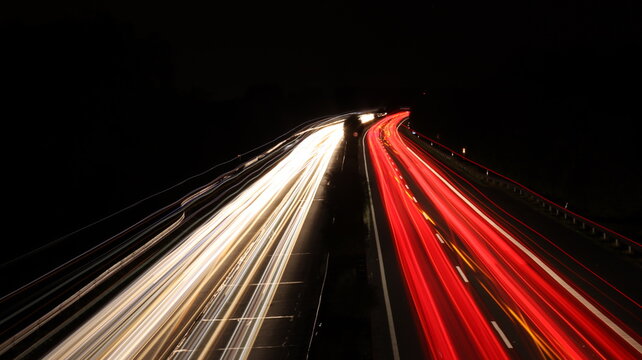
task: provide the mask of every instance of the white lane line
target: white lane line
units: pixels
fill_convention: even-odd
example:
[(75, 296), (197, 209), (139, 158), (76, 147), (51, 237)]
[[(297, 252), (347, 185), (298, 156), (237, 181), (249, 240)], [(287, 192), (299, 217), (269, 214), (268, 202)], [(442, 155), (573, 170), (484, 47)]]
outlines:
[[(251, 283), (247, 285), (250, 286), (258, 286), (277, 285), (287, 285), (302, 284), (305, 282), (301, 281), (287, 281), (285, 282), (269, 282)], [(230, 287), (236, 287), (245, 285), (236, 283), (234, 284), (225, 284), (221, 285), (221, 288)]]
[(507, 348), (512, 349), (513, 347), (504, 333), (499, 326), (495, 321), (491, 321), (491, 323), (500, 336)]
[(467, 278), (464, 273), (459, 266), (455, 266), (461, 276), (463, 280), (467, 283), (469, 282)]
[(319, 313), (322, 298), (328, 270), (329, 264), (329, 253), (328, 251), (326, 258), (326, 263), (324, 275), (320, 292), (319, 303), (318, 301), (317, 309), (315, 314), (315, 318), (313, 323), (313, 327), (311, 335), (307, 353), (306, 354), (306, 359), (308, 359), (311, 348), (312, 343), (315, 335), (315, 331)]
[(565, 288), (570, 294), (596, 316), (606, 325), (640, 353), (642, 354), (642, 345), (609, 318), (574, 289), (547, 265), (528, 249), (489, 218), (480, 210), (466, 198), (446, 180), (431, 167), (420, 158), (414, 151), (407, 147), (408, 150), (461, 199), (474, 211), (510, 241), (539, 266), (561, 286)]
[[(248, 347), (251, 349), (277, 349), (284, 348), (284, 346), (282, 345), (266, 345), (262, 346), (258, 346)], [(227, 347), (223, 348), (217, 348), (216, 350), (220, 351), (233, 350), (243, 350), (249, 348), (247, 347)]]
[(417, 203), (417, 199), (413, 196), (412, 198), (415, 203)]
[(445, 242), (443, 238), (439, 233), (435, 233), (435, 234), (439, 241), (443, 244), (445, 244)]
[(376, 241), (378, 258), (380, 272), (386, 310), (390, 336), (393, 356), (394, 360), (399, 360), (400, 358), (391, 306), (389, 296), (385, 271), (383, 263), (383, 259), (374, 209), (367, 161), (365, 140), (370, 130), (369, 128), (364, 134), (362, 140), (362, 144), (364, 167), (367, 183), (370, 202), (370, 209), (373, 221), (374, 233)]
[(284, 281), (280, 282), (266, 282), (252, 283), (248, 285), (250, 286), (254, 286), (273, 285), (285, 285), (302, 284), (305, 282), (303, 281), (288, 281), (282, 282)]
[(283, 315), (281, 316), (276, 316), (254, 317), (244, 317), (230, 318), (224, 319), (226, 318), (210, 319), (202, 319), (201, 321), (207, 322), (224, 321), (240, 321), (261, 320), (283, 319), (293, 319), (295, 315)]
[(404, 184), (406, 189), (409, 189), (409, 186), (406, 184)]

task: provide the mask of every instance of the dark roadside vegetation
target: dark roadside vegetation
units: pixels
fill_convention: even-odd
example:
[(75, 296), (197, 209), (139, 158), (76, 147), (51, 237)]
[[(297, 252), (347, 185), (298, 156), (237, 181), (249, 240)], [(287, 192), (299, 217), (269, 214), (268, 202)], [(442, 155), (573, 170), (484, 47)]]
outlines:
[(466, 157), (506, 176), (551, 200), (577, 213), (638, 241), (642, 240), (642, 213), (639, 208), (642, 203), (642, 168), (638, 167), (640, 153), (639, 136), (633, 129), (636, 119), (642, 118), (640, 108), (608, 94), (573, 93), (546, 89), (531, 98), (526, 94), (514, 94), (498, 89), (479, 91), (454, 90), (436, 91), (415, 105), (411, 118), (411, 125), (427, 136), (460, 153), (466, 147)]
[[(459, 152), (465, 147), (469, 158), (511, 178), (563, 206), (567, 203), (569, 209), (642, 242), (642, 178), (640, 134), (636, 129), (642, 117), (642, 73), (639, 68), (642, 58), (638, 50), (642, 44), (639, 4), (632, 2), (557, 2), (552, 6), (545, 1), (529, 4), (521, 3), (501, 4), (476, 3), (463, 12), (452, 6), (444, 5), (445, 12), (421, 22), (436, 35), (430, 43), (439, 53), (428, 66), (437, 69), (425, 89), (414, 93), (408, 104), (412, 106), (412, 124), (424, 134)], [(476, 29), (469, 32), (457, 29)]]

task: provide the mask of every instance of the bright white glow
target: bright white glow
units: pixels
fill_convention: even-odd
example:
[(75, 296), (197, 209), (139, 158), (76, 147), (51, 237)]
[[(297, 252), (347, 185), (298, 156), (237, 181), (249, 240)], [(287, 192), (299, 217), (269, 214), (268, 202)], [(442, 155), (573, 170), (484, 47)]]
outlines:
[(359, 115), (359, 120), (360, 118), (361, 123), (366, 123), (375, 119), (375, 114), (373, 113), (366, 113), (368, 114), (363, 114)]
[[(75, 359), (98, 358), (122, 359), (143, 358), (209, 358), (215, 344), (231, 350), (223, 352), (223, 358), (247, 358), (257, 336), (287, 264), (315, 195), (335, 150), (343, 135), (343, 125), (338, 123), (330, 126), (320, 127), (295, 146), (292, 152), (202, 224), (186, 235), (179, 245), (154, 264), (113, 299), (101, 310), (72, 333), (47, 355), (48, 359)], [(219, 344), (223, 330), (222, 323), (234, 328), (233, 336), (226, 338), (227, 344)], [(242, 321), (228, 321), (237, 310), (242, 310)], [(258, 277), (264, 286), (258, 286), (252, 291), (249, 284)], [(251, 294), (249, 302), (241, 301)]]

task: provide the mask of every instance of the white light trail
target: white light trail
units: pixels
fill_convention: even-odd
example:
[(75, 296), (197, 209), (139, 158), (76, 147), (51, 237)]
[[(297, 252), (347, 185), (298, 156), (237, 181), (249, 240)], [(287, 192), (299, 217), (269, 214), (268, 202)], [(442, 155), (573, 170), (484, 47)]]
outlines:
[[(236, 322), (237, 327), (227, 342), (223, 357), (246, 358), (255, 340), (284, 271), (318, 187), (325, 173), (333, 154), (343, 135), (342, 123), (317, 128), (298, 144), (291, 153), (182, 240), (179, 245), (151, 267), (49, 353), (45, 358), (52, 359), (108, 358), (117, 359), (176, 357), (205, 358), (211, 355), (224, 327), (230, 321), (196, 321), (200, 319), (230, 319), (239, 308), (241, 300), (257, 277), (262, 285), (256, 287), (241, 317), (248, 320)], [(284, 255), (270, 257), (271, 252)]]
[(369, 122), (375, 119), (375, 114), (373, 113), (366, 113), (368, 114), (363, 114), (359, 115), (359, 119), (363, 125), (364, 122), (365, 123)]

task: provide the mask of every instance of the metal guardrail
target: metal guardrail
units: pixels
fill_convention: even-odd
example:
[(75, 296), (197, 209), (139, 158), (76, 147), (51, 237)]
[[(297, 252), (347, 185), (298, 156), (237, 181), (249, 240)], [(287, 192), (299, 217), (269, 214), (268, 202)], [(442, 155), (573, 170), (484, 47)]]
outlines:
[(410, 130), (412, 134), (428, 142), (432, 148), (442, 152), (442, 154), (451, 159), (461, 161), (472, 166), (481, 172), (477, 175), (480, 180), (504, 188), (530, 200), (547, 212), (555, 216), (562, 216), (564, 220), (579, 229), (599, 238), (603, 241), (609, 243), (615, 247), (624, 249), (625, 253), (631, 255), (642, 254), (642, 244), (615, 231), (593, 221), (570, 210), (566, 206), (562, 206), (548, 199), (525, 186), (470, 159), (459, 153), (403, 124), (402, 126)]

